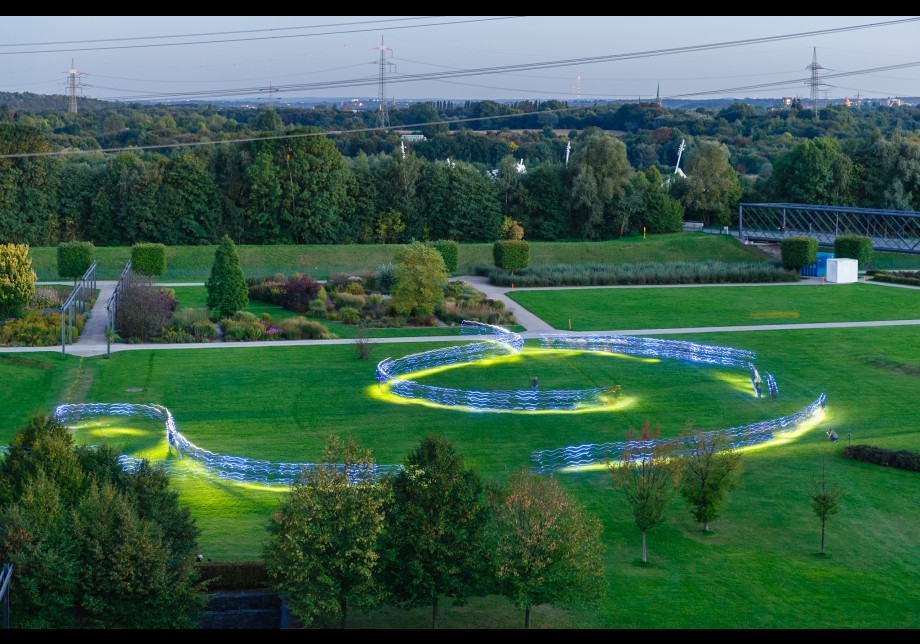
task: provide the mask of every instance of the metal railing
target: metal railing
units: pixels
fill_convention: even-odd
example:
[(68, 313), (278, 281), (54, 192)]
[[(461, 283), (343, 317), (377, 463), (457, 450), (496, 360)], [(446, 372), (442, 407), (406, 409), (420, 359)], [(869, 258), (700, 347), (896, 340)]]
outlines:
[(854, 235), (869, 237), (875, 250), (905, 253), (920, 253), (920, 212), (786, 203), (740, 203), (739, 208), (739, 236), (750, 240), (769, 241), (779, 241), (791, 236), (815, 237), (821, 246), (833, 246), (837, 236)]
[(81, 314), (85, 315), (94, 302), (97, 282), (96, 277), (97, 263), (94, 261), (75, 285), (73, 290), (61, 307), (61, 333), (62, 359), (66, 354), (66, 344), (74, 342), (74, 328), (76, 324), (76, 315)]
[(114, 290), (106, 305), (107, 317), (106, 335), (107, 341), (107, 357), (109, 357), (111, 352), (111, 341), (112, 335), (115, 331), (115, 323), (118, 305), (125, 283), (130, 279), (132, 263), (130, 259), (126, 264), (118, 281), (115, 286)]
[(0, 604), (2, 604), (2, 625), (3, 629), (10, 629), (10, 594), (9, 589), (13, 568), (12, 564), (4, 564), (0, 572)]

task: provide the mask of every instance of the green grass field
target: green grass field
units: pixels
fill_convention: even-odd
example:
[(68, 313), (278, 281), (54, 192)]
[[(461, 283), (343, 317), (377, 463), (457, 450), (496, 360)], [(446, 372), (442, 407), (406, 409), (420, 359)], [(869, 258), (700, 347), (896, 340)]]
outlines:
[[(609, 595), (597, 609), (563, 611), (542, 607), (533, 625), (615, 628), (913, 628), (920, 626), (920, 512), (917, 474), (843, 459), (838, 454), (848, 439), (895, 449), (920, 449), (920, 429), (916, 422), (916, 395), (920, 366), (916, 351), (916, 326), (681, 335), (675, 338), (755, 350), (758, 367), (775, 374), (781, 391), (778, 400), (754, 399), (739, 372), (596, 355), (549, 356), (533, 353), (488, 367), (468, 366), (428, 375), (429, 384), (487, 389), (526, 386), (532, 373), (540, 376), (541, 387), (579, 388), (620, 384), (629, 404), (618, 411), (571, 414), (514, 414), (474, 413), (392, 402), (375, 394), (375, 361), (445, 345), (425, 343), (380, 345), (371, 361), (360, 361), (348, 345), (119, 352), (109, 358), (61, 358), (55, 354), (0, 354), (0, 377), (9, 385), (0, 390), (0, 439), (6, 441), (32, 414), (49, 411), (58, 402), (156, 402), (172, 409), (180, 430), (196, 445), (221, 453), (287, 461), (316, 459), (326, 436), (352, 434), (383, 463), (399, 462), (426, 432), (444, 433), (485, 478), (499, 480), (526, 463), (532, 450), (623, 438), (627, 429), (648, 418), (666, 434), (676, 434), (689, 422), (699, 429), (717, 429), (795, 411), (826, 392), (829, 410), (822, 424), (791, 443), (747, 452), (742, 484), (705, 536), (681, 501), (675, 501), (666, 523), (649, 532), (649, 565), (639, 563), (639, 535), (625, 502), (603, 471), (557, 474), (579, 501), (603, 522)], [(202, 530), (201, 551), (217, 560), (260, 558), (267, 518), (283, 491), (204, 479), (175, 482)], [(107, 425), (83, 427), (76, 435), (81, 442), (113, 441), (127, 451), (152, 456), (165, 452), (160, 428), (151, 421), (112, 421)], [(823, 460), (846, 491), (841, 513), (828, 521), (827, 557), (819, 558), (820, 525), (810, 509), (807, 486)], [(448, 608), (444, 625), (461, 627), (520, 626), (520, 614), (503, 598), (483, 598), (466, 608)], [(354, 625), (424, 625), (424, 614), (387, 609), (375, 615), (357, 615)], [(832, 426), (843, 440), (833, 445), (824, 436), (823, 428)], [(793, 295), (810, 287), (786, 287)], [(698, 295), (714, 289), (683, 289)]]
[(569, 319), (573, 330), (624, 330), (854, 321), (920, 319), (920, 292), (909, 289), (855, 283), (818, 286), (716, 286), (696, 288), (683, 287), (517, 290), (507, 293), (510, 297), (557, 329), (567, 330)]
[[(666, 261), (765, 261), (765, 255), (728, 237), (695, 233), (676, 233), (639, 238), (630, 238), (600, 242), (531, 242), (531, 264), (602, 262), (616, 263)], [(384, 264), (393, 262), (400, 245), (367, 244), (363, 245), (293, 245), (237, 246), (244, 272), (250, 277), (296, 272), (308, 274), (317, 279), (327, 279), (333, 273), (375, 269)], [(174, 246), (167, 249), (167, 270), (159, 281), (207, 281), (217, 246)], [(95, 252), (98, 279), (118, 279), (131, 254), (131, 247), (96, 247)], [(457, 275), (467, 274), (474, 263), (493, 263), (492, 243), (461, 244)], [(57, 247), (32, 247), (29, 252), (39, 280), (57, 280)]]

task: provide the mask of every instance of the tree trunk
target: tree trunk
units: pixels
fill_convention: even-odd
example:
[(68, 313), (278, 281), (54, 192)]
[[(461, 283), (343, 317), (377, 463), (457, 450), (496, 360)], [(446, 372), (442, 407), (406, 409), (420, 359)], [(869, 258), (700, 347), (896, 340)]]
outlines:
[(341, 609), (342, 615), (340, 625), (340, 629), (346, 629), (347, 613), (347, 601), (343, 600), (341, 602)]
[(643, 529), (642, 533), (642, 562), (647, 564), (646, 537), (646, 533)]
[(438, 597), (434, 595), (432, 602), (431, 628), (434, 629), (436, 628), (437, 613), (438, 607)]
[(709, 530), (709, 526), (708, 522), (704, 522), (704, 532), (708, 532)]
[(529, 629), (530, 621), (530, 606), (528, 605), (525, 609), (525, 623), (524, 627), (525, 629)]
[(825, 549), (825, 521), (822, 520), (821, 543), (821, 554), (824, 555)]

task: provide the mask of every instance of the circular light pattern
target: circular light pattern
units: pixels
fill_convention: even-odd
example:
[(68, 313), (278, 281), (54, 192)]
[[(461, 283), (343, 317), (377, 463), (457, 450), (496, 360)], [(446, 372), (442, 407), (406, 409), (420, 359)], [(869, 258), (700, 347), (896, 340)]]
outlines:
[[(606, 404), (605, 395), (615, 392), (617, 388), (600, 388), (581, 390), (524, 390), (482, 391), (443, 388), (421, 384), (405, 376), (441, 367), (464, 364), (520, 353), (523, 347), (522, 336), (501, 327), (464, 320), (460, 333), (495, 336), (487, 341), (439, 349), (381, 361), (376, 368), (377, 380), (397, 396), (444, 406), (485, 411), (565, 411)], [(305, 471), (321, 467), (332, 467), (345, 471), (352, 482), (375, 480), (380, 476), (398, 470), (400, 465), (359, 465), (278, 462), (218, 454), (196, 446), (178, 431), (172, 413), (165, 406), (123, 403), (60, 404), (52, 414), (67, 425), (88, 417), (113, 416), (140, 416), (163, 421), (170, 452), (174, 449), (178, 459), (190, 459), (217, 477), (238, 482), (290, 486)], [(563, 335), (543, 335), (541, 344), (544, 348), (616, 353), (664, 358), (749, 370), (754, 393), (760, 398), (764, 381), (771, 399), (778, 396), (775, 378), (767, 372), (762, 380), (754, 362), (756, 355), (749, 351), (689, 342), (630, 336), (604, 335), (575, 336)], [(531, 458), (533, 471), (547, 472), (605, 462), (617, 462), (627, 452), (634, 461), (648, 458), (656, 446), (674, 439), (587, 444), (533, 452)], [(763, 443), (799, 427), (827, 407), (823, 392), (813, 403), (798, 412), (775, 419), (707, 433), (707, 435), (724, 437), (728, 447), (736, 448)], [(118, 458), (124, 469), (134, 469), (143, 459), (123, 455)], [(692, 449), (692, 437), (680, 439), (679, 451)], [(9, 450), (0, 446), (0, 457)]]

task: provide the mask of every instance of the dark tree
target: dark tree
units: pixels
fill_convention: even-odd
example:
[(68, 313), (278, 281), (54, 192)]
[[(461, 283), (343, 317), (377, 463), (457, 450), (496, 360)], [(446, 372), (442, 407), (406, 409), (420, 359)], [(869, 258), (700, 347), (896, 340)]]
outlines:
[(247, 306), (249, 298), (248, 289), (235, 244), (229, 236), (225, 235), (216, 249), (214, 261), (206, 286), (208, 295), (207, 302), (209, 308), (217, 310), (222, 317), (230, 317)]

